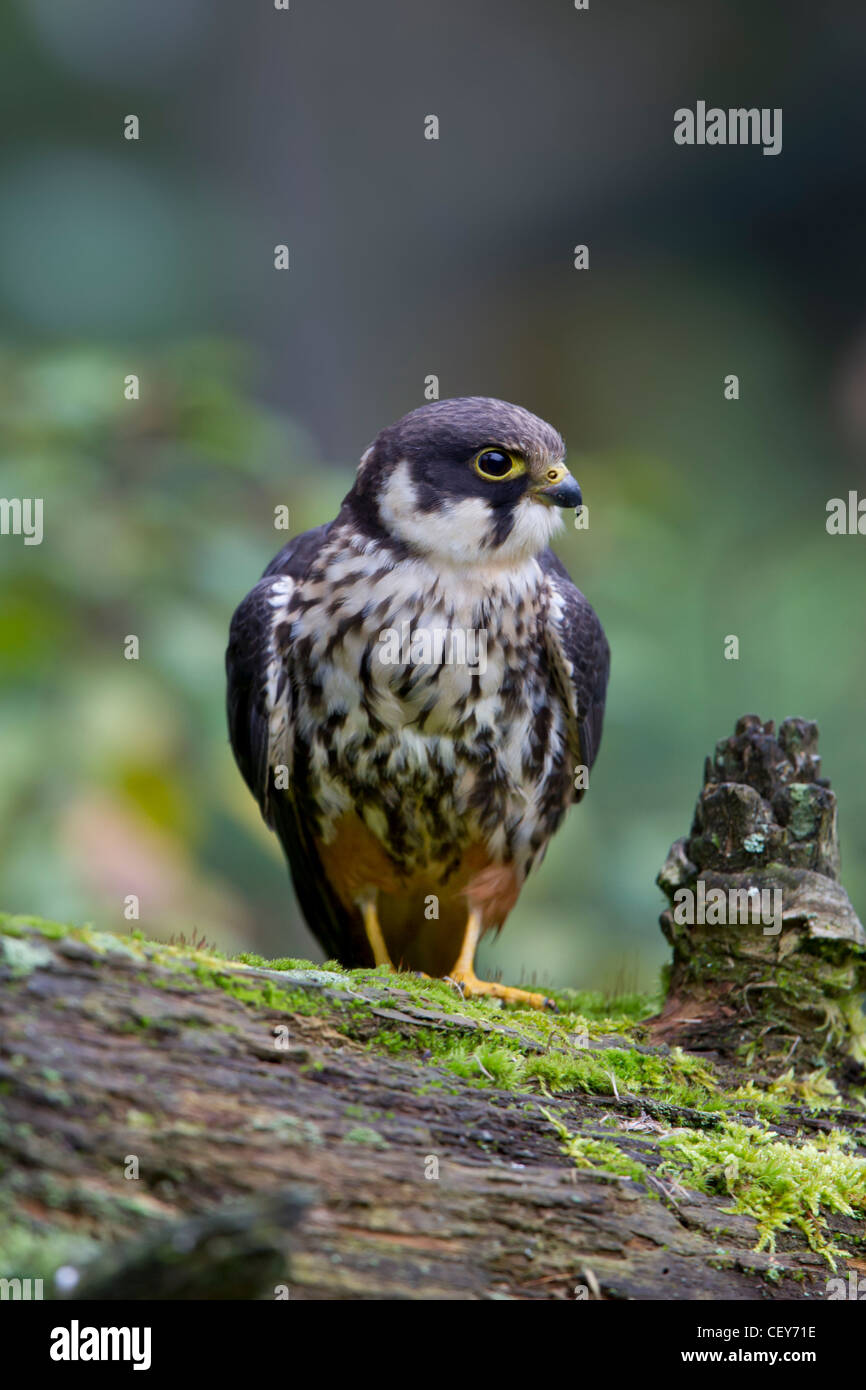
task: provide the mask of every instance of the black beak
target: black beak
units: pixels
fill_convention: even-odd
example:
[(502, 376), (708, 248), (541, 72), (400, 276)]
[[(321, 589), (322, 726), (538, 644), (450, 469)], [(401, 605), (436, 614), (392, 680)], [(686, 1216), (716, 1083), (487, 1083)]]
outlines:
[(564, 508), (580, 508), (582, 504), (582, 492), (577, 480), (568, 473), (564, 478), (550, 486), (538, 489), (536, 496), (556, 506)]

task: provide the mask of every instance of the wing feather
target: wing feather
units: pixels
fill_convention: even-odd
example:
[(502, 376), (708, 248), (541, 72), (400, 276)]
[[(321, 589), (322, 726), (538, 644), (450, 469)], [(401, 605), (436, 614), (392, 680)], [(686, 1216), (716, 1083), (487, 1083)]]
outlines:
[[(548, 656), (558, 695), (568, 715), (568, 747), (574, 770), (581, 765), (591, 768), (597, 756), (601, 740), (610, 662), (610, 649), (600, 621), (590, 603), (572, 581), (565, 567), (552, 550), (547, 549), (538, 559), (546, 578), (550, 604), (545, 634)], [(575, 789), (574, 801), (582, 799), (583, 789)]]
[[(286, 853), (293, 882), (304, 917), (329, 956), (338, 956), (357, 928), (329, 887), (307, 819), (293, 792), (295, 733), (292, 689), (285, 661), (292, 635), (286, 612), (294, 589), (307, 576), (331, 527), (323, 525), (292, 539), (276, 557), (233, 615), (226, 658), (228, 727), (231, 746), (242, 775), (257, 801), (267, 823), (274, 829)], [(274, 769), (284, 766), (288, 772), (286, 790), (274, 786)]]

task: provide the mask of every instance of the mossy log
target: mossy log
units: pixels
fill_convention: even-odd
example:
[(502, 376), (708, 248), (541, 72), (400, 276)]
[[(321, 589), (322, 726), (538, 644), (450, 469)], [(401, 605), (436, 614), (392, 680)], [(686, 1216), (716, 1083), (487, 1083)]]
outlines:
[(823, 1076), (770, 1078), (752, 1067), (748, 1079), (647, 1039), (646, 1006), (562, 993), (558, 1017), (463, 1000), (444, 983), (284, 962), (228, 961), (213, 953), (19, 918), (0, 920), (0, 1277), (43, 1278), (47, 1295), (92, 1298), (498, 1299), (745, 1299), (826, 1297), (827, 1279), (861, 1267), (866, 1189), (863, 1111)]

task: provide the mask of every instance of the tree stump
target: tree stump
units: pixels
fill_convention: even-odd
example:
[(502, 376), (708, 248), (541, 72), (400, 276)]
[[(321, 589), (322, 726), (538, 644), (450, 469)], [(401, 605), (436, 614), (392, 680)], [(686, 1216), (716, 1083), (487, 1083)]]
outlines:
[(748, 714), (738, 721), (733, 735), (719, 742), (713, 759), (707, 759), (690, 835), (674, 842), (658, 880), (670, 903), (659, 920), (674, 951), (665, 1004), (651, 1031), (655, 1038), (752, 1062), (757, 1055), (772, 1073), (792, 1064), (799, 1071), (821, 1067), (853, 1084), (866, 1081), (863, 997), (866, 986), (866, 934), (841, 884), (835, 794), (820, 773), (817, 725), (802, 719), (785, 719), (776, 735), (773, 724)]

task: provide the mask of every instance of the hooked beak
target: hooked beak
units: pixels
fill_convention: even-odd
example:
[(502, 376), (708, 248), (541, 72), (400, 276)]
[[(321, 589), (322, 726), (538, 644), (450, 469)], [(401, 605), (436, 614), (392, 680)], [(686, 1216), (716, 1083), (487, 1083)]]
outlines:
[(578, 483), (564, 465), (547, 470), (544, 480), (532, 489), (535, 499), (561, 508), (580, 508), (582, 504), (582, 493)]

